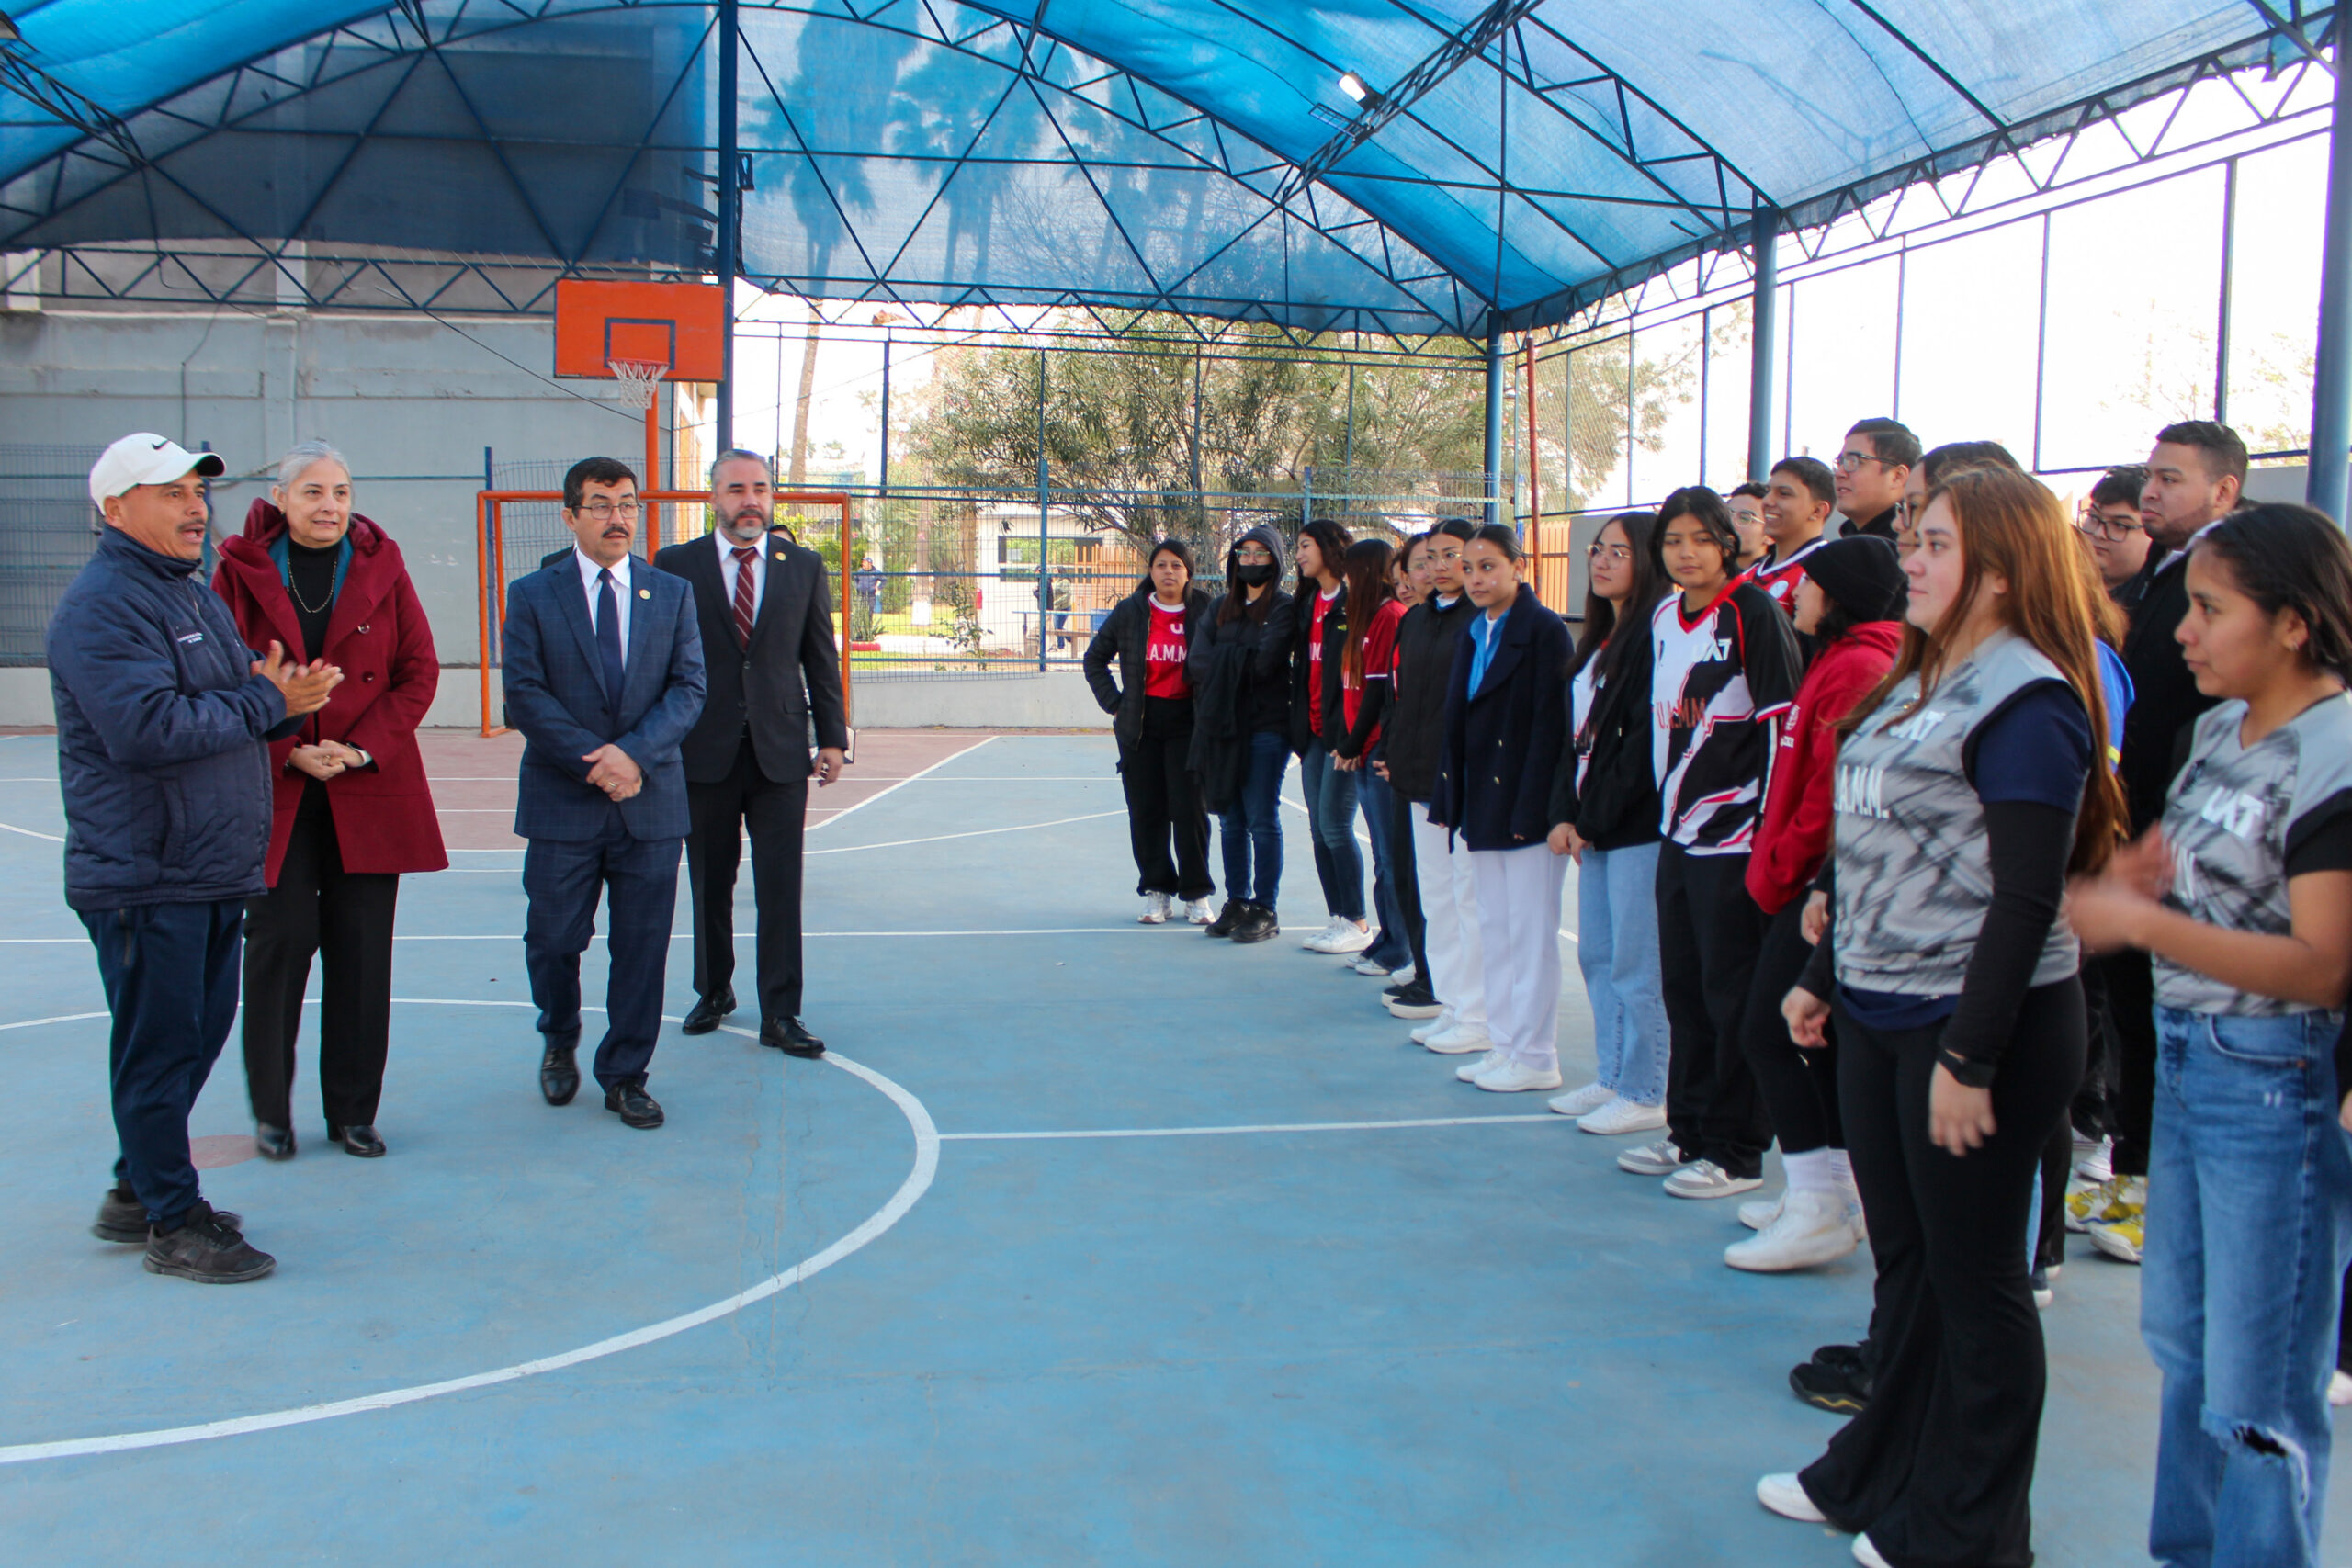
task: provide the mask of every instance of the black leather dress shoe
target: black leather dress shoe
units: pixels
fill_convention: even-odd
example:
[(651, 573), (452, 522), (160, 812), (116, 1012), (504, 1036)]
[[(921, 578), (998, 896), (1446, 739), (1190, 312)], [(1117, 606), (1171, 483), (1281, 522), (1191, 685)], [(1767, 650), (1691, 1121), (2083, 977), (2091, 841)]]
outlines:
[(625, 1082), (607, 1088), (605, 1097), (605, 1109), (618, 1113), (624, 1123), (631, 1128), (652, 1129), (663, 1126), (664, 1114), (660, 1105), (646, 1092), (642, 1084)]
[(340, 1143), (348, 1154), (357, 1157), (368, 1158), (380, 1157), (387, 1153), (386, 1145), (372, 1125), (336, 1126), (330, 1124), (329, 1140)]
[(575, 1060), (575, 1045), (549, 1045), (546, 1049), (539, 1070), (539, 1081), (543, 1095), (549, 1105), (560, 1107), (571, 1102), (580, 1086), (580, 1077)]
[(730, 987), (711, 996), (701, 998), (684, 1018), (682, 1026), (683, 1032), (689, 1035), (704, 1034), (716, 1030), (721, 1021), (737, 1008), (737, 1000)]
[(811, 1033), (797, 1017), (767, 1020), (763, 1025), (760, 1037), (762, 1044), (779, 1049), (792, 1055), (807, 1058), (820, 1057), (826, 1049), (824, 1043)]
[(256, 1122), (254, 1136), (256, 1151), (263, 1158), (274, 1161), (284, 1161), (294, 1157), (297, 1152), (297, 1141), (291, 1128)]

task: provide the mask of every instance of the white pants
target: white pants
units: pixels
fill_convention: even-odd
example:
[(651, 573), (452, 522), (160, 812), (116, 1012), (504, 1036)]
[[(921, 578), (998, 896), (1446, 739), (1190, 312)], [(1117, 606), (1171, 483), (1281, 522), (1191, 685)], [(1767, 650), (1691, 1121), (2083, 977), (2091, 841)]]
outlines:
[(1520, 849), (1470, 852), (1476, 886), (1476, 921), (1483, 957), (1487, 1029), (1494, 1048), (1521, 1065), (1542, 1072), (1557, 1069), (1556, 1034), (1562, 972), (1558, 938), (1566, 861), (1541, 841)]
[(1425, 922), (1424, 947), (1430, 971), (1426, 982), (1450, 1011), (1453, 1022), (1484, 1029), (1488, 1020), (1478, 917), (1479, 902), (1469, 852), (1457, 841), (1449, 848), (1447, 829), (1430, 823), (1426, 803), (1410, 804), (1417, 879)]

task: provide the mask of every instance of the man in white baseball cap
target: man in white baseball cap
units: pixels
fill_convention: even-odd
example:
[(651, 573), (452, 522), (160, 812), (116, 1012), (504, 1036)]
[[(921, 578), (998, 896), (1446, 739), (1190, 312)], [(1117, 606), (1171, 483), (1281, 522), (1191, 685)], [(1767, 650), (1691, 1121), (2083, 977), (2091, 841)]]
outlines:
[(236, 1282), (266, 1276), (275, 1261), (245, 1242), (239, 1219), (204, 1202), (191, 1156), (187, 1117), (223, 1045), (236, 1009), (243, 914), (247, 897), (264, 890), (272, 801), (266, 740), (323, 705), (342, 672), (324, 662), (291, 663), (275, 642), (262, 658), (245, 646), (224, 602), (197, 578), (209, 516), (203, 479), (221, 474), (221, 460), (143, 432), (113, 443), (92, 469), (89, 490), (107, 525), (92, 558), (63, 594), (46, 633), (67, 829), (65, 897), (90, 931), (111, 1017), (110, 1082), (120, 1155), (92, 1233), (105, 1240), (144, 1245), (147, 1270), (208, 1282)]

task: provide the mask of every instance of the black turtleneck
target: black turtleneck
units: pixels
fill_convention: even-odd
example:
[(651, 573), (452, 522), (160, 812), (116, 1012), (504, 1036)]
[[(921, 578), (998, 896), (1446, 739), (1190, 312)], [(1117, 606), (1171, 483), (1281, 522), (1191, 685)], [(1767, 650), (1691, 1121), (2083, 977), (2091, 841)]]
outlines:
[(307, 547), (288, 537), (288, 572), (294, 611), (306, 648), (302, 657), (307, 660), (323, 657), (334, 593), (334, 573), (342, 543), (322, 548)]

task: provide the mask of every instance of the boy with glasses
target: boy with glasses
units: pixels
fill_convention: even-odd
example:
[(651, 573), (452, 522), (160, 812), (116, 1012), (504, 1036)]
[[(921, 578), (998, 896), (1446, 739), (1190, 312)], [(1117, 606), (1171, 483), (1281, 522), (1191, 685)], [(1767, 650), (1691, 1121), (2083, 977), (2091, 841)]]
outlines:
[(2140, 515), (2140, 501), (2149, 477), (2146, 466), (2134, 464), (2110, 468), (2096, 483), (2078, 513), (2077, 524), (2110, 598), (2128, 614), (2146, 589), (2141, 575), (2150, 555), (2151, 542)]
[(1845, 519), (1840, 536), (1869, 534), (1894, 540), (1896, 536), (1897, 514), (1912, 469), (1919, 463), (1923, 448), (1919, 438), (1906, 426), (1891, 418), (1872, 417), (1859, 422), (1848, 431), (1835, 463), (1838, 510)]

